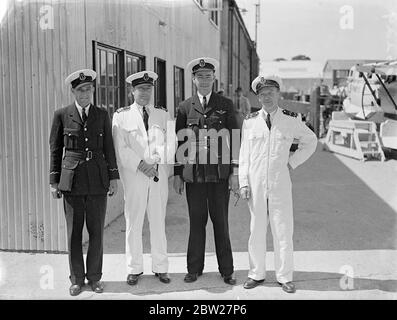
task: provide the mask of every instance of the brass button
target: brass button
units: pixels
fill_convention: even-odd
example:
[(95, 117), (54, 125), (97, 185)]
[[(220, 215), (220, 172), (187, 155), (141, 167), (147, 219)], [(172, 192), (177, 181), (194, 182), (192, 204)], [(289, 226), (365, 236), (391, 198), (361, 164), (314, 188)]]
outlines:
[(207, 118), (207, 115), (204, 115), (204, 118)]
[(88, 138), (85, 138), (85, 141), (88, 141)]
[(87, 131), (87, 128), (85, 126), (84, 131)]
[(207, 125), (204, 125), (204, 128), (207, 128)]
[(88, 151), (89, 149), (90, 148), (86, 148), (85, 151)]
[(91, 160), (87, 157), (86, 160), (87, 161)]

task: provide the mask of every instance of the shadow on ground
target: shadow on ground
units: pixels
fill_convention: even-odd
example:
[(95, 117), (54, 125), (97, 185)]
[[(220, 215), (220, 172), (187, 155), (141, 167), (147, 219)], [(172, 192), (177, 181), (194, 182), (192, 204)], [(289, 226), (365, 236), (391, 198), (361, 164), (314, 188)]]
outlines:
[[(321, 151), (320, 144), (315, 154), (304, 164), (292, 172), (294, 208), (294, 245), (296, 251), (325, 250), (350, 250), (397, 249), (396, 212), (341, 161), (332, 153)], [(166, 220), (166, 228), (168, 243), (168, 252), (173, 253), (184, 253), (187, 249), (189, 222), (185, 195), (179, 196), (172, 190), (172, 177), (169, 184), (169, 196)], [(229, 220), (230, 234), (233, 251), (238, 252), (243, 252), (247, 251), (250, 217), (246, 203), (241, 199), (235, 207), (235, 198), (231, 196), (229, 208)], [(125, 253), (125, 221), (122, 215), (105, 230), (104, 253)], [(385, 164), (372, 162), (356, 163), (367, 167), (369, 174), (382, 178), (380, 185), (384, 180), (384, 188), (388, 188), (386, 180), (391, 181), (390, 170), (395, 160), (390, 160)], [(209, 219), (207, 227), (207, 239), (206, 252), (214, 252), (215, 248), (212, 228), (212, 224)], [(143, 244), (145, 253), (150, 252), (149, 233), (147, 219), (145, 219), (143, 231)], [(273, 250), (271, 234), (269, 228), (268, 233), (268, 250)]]
[[(146, 275), (142, 276), (137, 285), (133, 286), (129, 286), (125, 281), (110, 281), (104, 282), (106, 293), (127, 293), (142, 296), (156, 294), (200, 290), (212, 293), (226, 293), (235, 287), (225, 284), (219, 274), (215, 272), (209, 273), (205, 273), (195, 282), (190, 284), (184, 283), (183, 279), (185, 274), (179, 273), (169, 274), (172, 280), (170, 284), (161, 284), (156, 276)], [(348, 283), (351, 284), (349, 291), (378, 290), (386, 292), (397, 292), (397, 280), (377, 280), (361, 278), (356, 278), (344, 279), (342, 274), (323, 272), (306, 272), (294, 271), (294, 280), (297, 290), (324, 291), (346, 291), (344, 284)], [(274, 272), (267, 272), (267, 280), (259, 287), (279, 287), (276, 281)], [(247, 270), (240, 270), (235, 272), (238, 287), (244, 283), (247, 274)]]

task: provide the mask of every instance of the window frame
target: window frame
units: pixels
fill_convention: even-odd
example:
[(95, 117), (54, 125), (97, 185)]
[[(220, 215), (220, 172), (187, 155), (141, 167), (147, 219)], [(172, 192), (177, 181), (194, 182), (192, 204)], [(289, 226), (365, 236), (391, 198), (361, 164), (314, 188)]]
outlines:
[[(146, 57), (142, 55), (129, 51), (125, 50), (123, 56), (124, 54), (124, 59), (125, 68), (124, 66), (125, 74), (125, 78), (126, 78), (132, 74), (135, 73), (134, 71), (130, 71), (133, 73), (128, 72), (127, 67), (127, 61), (128, 57), (132, 57), (138, 59), (141, 65), (137, 68), (141, 70), (139, 70), (135, 71), (138, 72), (142, 71), (146, 69)], [(129, 105), (133, 103), (133, 98), (132, 96), (130, 101), (129, 96), (131, 92), (131, 85), (126, 83), (125, 84), (125, 105)]]
[[(174, 86), (174, 117), (176, 117), (178, 107), (179, 103), (185, 100), (185, 72), (184, 68), (179, 67), (175, 65), (173, 66)], [(176, 76), (178, 72), (181, 77), (179, 80), (180, 85), (181, 93), (180, 101), (177, 101), (177, 94), (179, 94), (178, 89), (176, 85)]]
[[(220, 16), (219, 11), (215, 10), (214, 11), (210, 11), (209, 18), (210, 22), (217, 28), (219, 28)], [(214, 14), (216, 18), (216, 22), (213, 18), (213, 16)]]
[[(94, 104), (99, 106), (99, 101), (103, 106), (104, 104), (111, 118), (116, 110), (121, 107), (128, 105), (128, 101), (129, 87), (125, 81), (126, 78), (130, 75), (127, 71), (127, 57), (130, 56), (138, 58), (141, 65), (139, 71), (145, 70), (146, 64), (146, 57), (143, 55), (135, 53), (131, 51), (101, 43), (97, 41), (93, 41), (93, 63), (94, 69), (97, 73), (96, 86), (96, 91), (94, 95)], [(116, 74), (117, 84), (117, 86), (108, 86), (107, 74), (105, 77), (105, 84), (101, 84), (101, 59), (100, 55), (102, 50), (106, 52), (106, 75), (108, 66), (107, 61), (109, 52), (116, 54), (116, 63), (117, 67)], [(109, 97), (109, 87), (112, 91), (117, 89), (118, 94), (117, 101), (117, 105), (115, 102), (116, 100), (113, 96), (113, 108), (109, 109), (109, 105), (108, 101)], [(104, 87), (106, 95), (105, 105), (104, 103), (103, 105), (100, 96)]]
[(192, 1), (196, 3), (196, 5), (201, 9), (199, 10), (203, 10), (203, 8), (202, 4), (203, 0), (194, 0)]
[[(158, 57), (154, 57), (154, 71), (158, 76), (158, 81), (155, 82), (154, 95), (154, 99), (153, 104), (156, 106), (160, 106), (166, 108), (167, 108), (167, 61)], [(157, 97), (159, 89), (159, 85), (160, 86), (164, 85), (164, 99), (165, 105), (162, 106), (157, 104)], [(159, 72), (158, 67), (158, 62), (160, 62), (164, 63), (164, 69), (165, 81), (163, 82), (161, 81)]]
[[(121, 49), (97, 42), (94, 41), (93, 51), (94, 69), (97, 73), (96, 83), (96, 88), (94, 98), (94, 104), (98, 106), (100, 102), (102, 107), (104, 104), (111, 118), (117, 109), (117, 104), (121, 105), (121, 94), (123, 87), (122, 74), (121, 57), (122, 49)], [(109, 66), (108, 62), (109, 54), (114, 54), (116, 63), (116, 74), (113, 69), (113, 75), (114, 79), (112, 81), (113, 83), (109, 85), (108, 66)], [(105, 68), (106, 68), (105, 80), (105, 84), (101, 84), (102, 68), (102, 52), (105, 52), (106, 56)], [(110, 90), (114, 91), (113, 92), (113, 106), (114, 107), (110, 108), (109, 99)], [(105, 103), (103, 104), (101, 99), (102, 89), (105, 89)], [(117, 101), (115, 98), (114, 94), (117, 89)]]

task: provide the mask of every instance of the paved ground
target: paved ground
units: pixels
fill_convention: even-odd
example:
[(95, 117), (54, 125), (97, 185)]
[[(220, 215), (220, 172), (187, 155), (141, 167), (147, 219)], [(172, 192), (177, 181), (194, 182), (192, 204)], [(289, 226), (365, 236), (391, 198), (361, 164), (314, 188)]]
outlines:
[[(285, 294), (274, 281), (273, 252), (268, 253), (267, 264), (269, 270), (265, 284), (250, 291), (242, 288), (248, 270), (247, 245), (249, 233), (249, 214), (246, 204), (241, 200), (235, 208), (232, 196), (230, 207), (230, 229), (238, 286), (230, 287), (222, 282), (217, 269), (211, 221), (208, 222), (207, 251), (205, 273), (195, 284), (185, 284), (182, 279), (186, 271), (186, 248), (188, 233), (188, 221), (185, 196), (181, 197), (170, 191), (166, 223), (172, 283), (166, 286), (151, 275), (149, 233), (147, 222), (144, 228), (145, 274), (137, 287), (129, 287), (125, 282), (124, 242), (125, 230), (124, 216), (117, 219), (105, 231), (104, 279), (107, 293), (96, 295), (87, 290), (76, 299), (315, 299), (397, 299), (397, 234), (396, 230), (397, 196), (397, 160), (363, 162), (322, 151), (320, 146), (314, 156), (305, 164), (292, 173), (293, 182), (295, 231), (294, 235), (295, 253), (295, 278), (298, 291), (293, 295)], [(13, 253), (0, 252), (0, 299), (70, 299), (68, 292), (68, 264), (66, 255)], [(272, 251), (271, 236), (269, 231), (268, 248)]]
[[(353, 159), (323, 151), (320, 145), (317, 151), (307, 162), (292, 173), (294, 206), (294, 245), (296, 251), (335, 250), (397, 249), (397, 160), (390, 160), (382, 163), (378, 161), (363, 162)], [(169, 253), (186, 253), (189, 227), (188, 222), (187, 206), (185, 196), (175, 194), (170, 180), (170, 194), (167, 211), (166, 226)], [(231, 196), (229, 217), (230, 231), (233, 250), (239, 252), (247, 251), (250, 218), (247, 205), (241, 199), (234, 208), (235, 198)], [(123, 253), (125, 248), (124, 238), (125, 224), (124, 216), (120, 216), (105, 232), (105, 253)], [(206, 252), (214, 252), (215, 248), (213, 240), (212, 225), (209, 219), (207, 227), (208, 232)], [(143, 231), (144, 239), (144, 252), (150, 252), (148, 224), (146, 220)], [(270, 232), (268, 232), (268, 248), (273, 249)]]

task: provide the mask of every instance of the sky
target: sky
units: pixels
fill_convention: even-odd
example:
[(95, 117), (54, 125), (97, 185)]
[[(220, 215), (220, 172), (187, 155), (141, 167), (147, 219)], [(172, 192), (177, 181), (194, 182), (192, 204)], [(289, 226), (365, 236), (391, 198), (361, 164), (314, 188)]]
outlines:
[(329, 59), (397, 59), (397, 0), (246, 0), (236, 0), (241, 11), (242, 7), (248, 11), (241, 14), (252, 39), (255, 40), (255, 4), (260, 2), (260, 20), (257, 27), (257, 51), (261, 61), (270, 61), (276, 58), (284, 58), (288, 60), (299, 54), (308, 55), (312, 60), (324, 63)]

